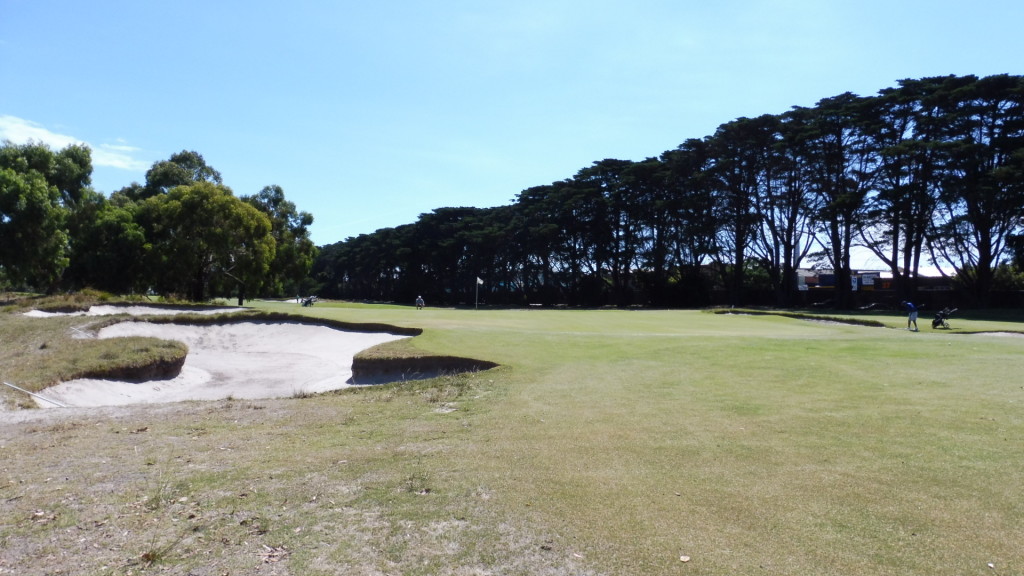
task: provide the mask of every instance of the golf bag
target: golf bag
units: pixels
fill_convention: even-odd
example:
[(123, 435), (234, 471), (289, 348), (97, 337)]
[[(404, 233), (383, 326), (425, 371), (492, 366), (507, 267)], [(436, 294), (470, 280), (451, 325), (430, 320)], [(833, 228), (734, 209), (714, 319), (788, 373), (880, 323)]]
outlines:
[(932, 328), (935, 329), (941, 327), (949, 330), (948, 317), (958, 309), (951, 309), (947, 307), (936, 313), (935, 317), (932, 321)]

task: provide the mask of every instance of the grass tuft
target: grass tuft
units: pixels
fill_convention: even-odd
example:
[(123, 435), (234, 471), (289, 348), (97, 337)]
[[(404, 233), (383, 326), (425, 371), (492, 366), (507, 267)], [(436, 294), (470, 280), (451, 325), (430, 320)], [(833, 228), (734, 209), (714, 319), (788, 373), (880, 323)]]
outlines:
[[(6, 381), (32, 392), (39, 392), (56, 383), (77, 378), (116, 378), (131, 381), (137, 381), (172, 376), (180, 370), (188, 350), (183, 343), (149, 338), (92, 339), (79, 337), (92, 329), (87, 318), (76, 317), (29, 318), (17, 313), (0, 314), (0, 341), (5, 342), (0, 352), (0, 376)], [(19, 405), (28, 407), (35, 405), (21, 394), (6, 390), (0, 398), (5, 399), (8, 406)]]

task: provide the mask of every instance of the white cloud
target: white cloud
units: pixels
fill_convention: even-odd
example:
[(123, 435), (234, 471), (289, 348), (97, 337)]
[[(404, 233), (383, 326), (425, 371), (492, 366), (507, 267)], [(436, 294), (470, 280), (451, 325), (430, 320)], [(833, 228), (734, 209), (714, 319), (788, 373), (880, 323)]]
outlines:
[(137, 159), (132, 155), (140, 150), (122, 143), (94, 146), (83, 140), (67, 135), (54, 132), (34, 122), (13, 116), (5, 115), (0, 115), (0, 140), (7, 140), (19, 144), (23, 144), (31, 141), (45, 144), (55, 150), (59, 150), (67, 146), (75, 144), (84, 144), (92, 150), (92, 160), (94, 166), (114, 168), (128, 171), (141, 172), (146, 170), (151, 166), (149, 162)]
[(134, 158), (131, 154), (139, 150), (129, 146), (104, 144), (97, 148), (92, 148), (92, 157), (94, 165), (109, 167), (136, 172), (144, 172), (150, 167), (151, 163)]
[(60, 149), (72, 144), (84, 143), (84, 141), (65, 135), (52, 132), (36, 123), (13, 116), (1, 115), (0, 120), (0, 139), (9, 140), (18, 144), (23, 144), (31, 141), (43, 143), (55, 149)]
[[(118, 144), (106, 144), (102, 145), (103, 147), (111, 150), (115, 150), (121, 152), (133, 152), (138, 151), (141, 149), (122, 143)], [(123, 142), (123, 140), (119, 140), (119, 142)]]

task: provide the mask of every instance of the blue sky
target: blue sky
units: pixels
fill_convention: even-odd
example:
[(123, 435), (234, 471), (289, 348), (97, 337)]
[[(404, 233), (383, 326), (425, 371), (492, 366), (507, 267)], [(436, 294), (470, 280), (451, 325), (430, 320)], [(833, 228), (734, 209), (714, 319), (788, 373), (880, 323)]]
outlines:
[(94, 187), (107, 194), (138, 180), (153, 163), (183, 149), (199, 151), (239, 196), (276, 183), (299, 208), (314, 214), (313, 239), (319, 245), (415, 221), (419, 214), (444, 206), (486, 207), (510, 204), (523, 189), (565, 179), (599, 159), (641, 160), (714, 132), (717, 126), (740, 117), (780, 112), (848, 91), (868, 96), (903, 79), (942, 75), (1024, 74), (1024, 2), (1014, 1), (889, 0), (541, 1), (278, 1), (0, 0), (0, 139), (43, 141), (58, 149), (73, 141), (93, 147)]

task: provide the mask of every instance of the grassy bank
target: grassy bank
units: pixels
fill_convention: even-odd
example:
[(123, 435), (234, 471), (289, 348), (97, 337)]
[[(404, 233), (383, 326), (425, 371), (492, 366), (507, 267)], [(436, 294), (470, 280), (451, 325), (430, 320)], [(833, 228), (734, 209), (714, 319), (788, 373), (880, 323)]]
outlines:
[(100, 410), (0, 427), (3, 456), (0, 496), (0, 568), (27, 574), (203, 574), (242, 573), (311, 574), (953, 574), (1024, 573), (1024, 505), (1018, 489), (1024, 484), (1024, 389), (1017, 376), (1024, 368), (1024, 338), (965, 332), (1005, 332), (1021, 326), (995, 318), (952, 321), (954, 331), (907, 332), (903, 315), (873, 316), (884, 328), (770, 316), (718, 315), (692, 311), (471, 311), (318, 304), (311, 308), (266, 302), (259, 307), (354, 323), (380, 323), (424, 329), (421, 335), (402, 344), (425, 354), (477, 358), (502, 365), (494, 370), (409, 384), (364, 388), (310, 398)]
[[(91, 323), (97, 320), (78, 317), (29, 318), (17, 313), (0, 313), (0, 342), (4, 343), (0, 355), (0, 379), (32, 392), (38, 392), (61, 381), (90, 377), (116, 377), (130, 381), (176, 373), (185, 359), (187, 347), (180, 343), (148, 338), (126, 338), (114, 340), (102, 340), (90, 338)], [(2, 386), (0, 402), (9, 407), (34, 407), (34, 402), (26, 395)]]

